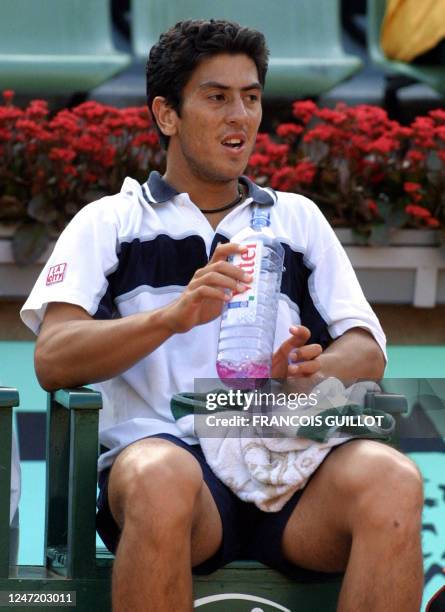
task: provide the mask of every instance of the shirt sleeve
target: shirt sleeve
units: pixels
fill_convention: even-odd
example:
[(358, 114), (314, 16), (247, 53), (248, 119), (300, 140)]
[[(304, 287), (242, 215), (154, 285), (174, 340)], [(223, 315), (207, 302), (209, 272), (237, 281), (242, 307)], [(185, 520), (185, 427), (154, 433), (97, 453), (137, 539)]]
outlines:
[(373, 336), (379, 345), (386, 360), (386, 337), (378, 319), (367, 300), (363, 292), (351, 263), (344, 249), (333, 230), (319, 209), (314, 204), (314, 215), (310, 243), (306, 254), (307, 264), (311, 271), (308, 280), (309, 292), (315, 307), (325, 322), (330, 336), (335, 339), (353, 327), (358, 327), (368, 330)]
[(117, 266), (118, 261), (117, 248), (118, 241), (117, 223), (113, 221), (112, 212), (107, 204), (107, 197), (81, 209), (61, 234), (50, 257), (46, 263), (20, 313), (22, 320), (34, 333), (38, 334), (47, 306), (50, 302), (63, 302), (81, 306), (93, 317), (96, 313), (101, 301), (107, 292), (108, 286), (107, 278)]

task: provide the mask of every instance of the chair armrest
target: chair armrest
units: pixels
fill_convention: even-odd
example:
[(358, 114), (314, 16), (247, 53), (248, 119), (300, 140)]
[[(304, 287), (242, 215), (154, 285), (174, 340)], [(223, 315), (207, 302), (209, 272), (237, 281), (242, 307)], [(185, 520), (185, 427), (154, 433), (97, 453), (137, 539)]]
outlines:
[(95, 510), (97, 479), (98, 437), (98, 412), (102, 405), (101, 393), (83, 387), (74, 389), (60, 389), (48, 395), (47, 426), (47, 501), (45, 539), (47, 567), (70, 578), (86, 578), (95, 574)]
[(10, 505), (11, 483), (11, 455), (13, 407), (19, 405), (19, 395), (16, 389), (5, 387), (0, 387), (0, 501), (0, 578), (7, 578), (9, 574), (10, 525)]
[(55, 401), (64, 407), (70, 410), (73, 409), (100, 409), (102, 406), (102, 401), (101, 394), (98, 392), (85, 387), (78, 387), (80, 388), (66, 389), (59, 389), (54, 394)]
[(392, 415), (400, 415), (408, 412), (408, 403), (405, 395), (389, 393), (368, 391), (365, 398), (365, 407), (371, 410), (381, 410)]

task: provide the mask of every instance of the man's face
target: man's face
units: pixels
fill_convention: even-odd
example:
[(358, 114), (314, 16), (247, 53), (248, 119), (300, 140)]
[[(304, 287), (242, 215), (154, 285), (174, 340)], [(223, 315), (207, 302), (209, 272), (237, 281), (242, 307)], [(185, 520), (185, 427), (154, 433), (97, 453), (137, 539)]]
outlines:
[(177, 119), (176, 133), (171, 139), (169, 146), (169, 164), (177, 162), (184, 164), (198, 178), (212, 182), (225, 182), (235, 179), (244, 171), (253, 148), (262, 115), (261, 100), (261, 88), (255, 63), (248, 56), (241, 54), (236, 55), (220, 54), (202, 61), (195, 70), (183, 91), (180, 115)]

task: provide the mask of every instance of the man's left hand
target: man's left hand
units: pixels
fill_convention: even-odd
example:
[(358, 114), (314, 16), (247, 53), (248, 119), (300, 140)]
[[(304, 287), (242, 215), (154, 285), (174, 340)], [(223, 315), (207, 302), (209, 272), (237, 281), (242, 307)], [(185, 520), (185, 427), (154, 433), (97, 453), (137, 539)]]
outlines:
[(323, 350), (320, 344), (306, 344), (310, 337), (310, 332), (308, 328), (304, 326), (291, 326), (289, 330), (291, 335), (289, 339), (285, 341), (273, 355), (272, 364), (272, 378), (281, 379), (285, 379), (291, 377), (310, 377), (319, 372), (321, 365), (319, 357)]

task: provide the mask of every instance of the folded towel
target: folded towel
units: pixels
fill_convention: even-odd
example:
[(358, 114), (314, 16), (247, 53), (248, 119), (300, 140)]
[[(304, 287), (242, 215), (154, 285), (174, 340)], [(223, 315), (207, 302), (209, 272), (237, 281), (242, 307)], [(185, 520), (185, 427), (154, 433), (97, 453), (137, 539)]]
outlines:
[[(372, 382), (357, 383), (346, 389), (338, 379), (330, 377), (312, 389), (318, 396), (317, 405), (301, 409), (299, 413), (308, 416), (322, 416), (322, 426), (306, 425), (269, 428), (266, 436), (262, 428), (251, 424), (219, 426), (215, 437), (208, 437), (212, 428), (202, 425), (209, 413), (206, 404), (206, 394), (194, 394), (186, 393), (173, 396), (171, 406), (179, 427), (185, 435), (197, 435), (207, 462), (218, 477), (244, 501), (253, 503), (262, 510), (268, 512), (278, 512), (295, 492), (303, 487), (333, 447), (355, 437), (389, 438), (395, 426), (394, 418), (380, 411), (370, 411), (365, 408), (365, 396), (368, 391), (380, 391), (379, 385)], [(382, 416), (380, 427), (367, 425), (355, 426), (345, 425), (325, 424), (326, 416), (345, 417), (356, 417), (362, 415)], [(226, 410), (216, 413), (228, 419), (245, 415), (242, 410)], [(330, 419), (339, 423), (342, 419)], [(220, 394), (228, 394), (223, 389)]]

